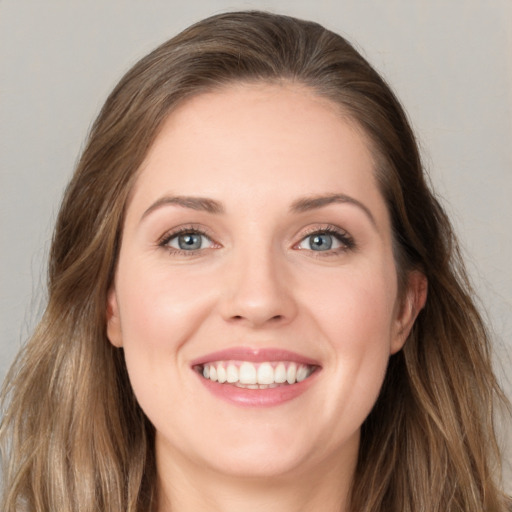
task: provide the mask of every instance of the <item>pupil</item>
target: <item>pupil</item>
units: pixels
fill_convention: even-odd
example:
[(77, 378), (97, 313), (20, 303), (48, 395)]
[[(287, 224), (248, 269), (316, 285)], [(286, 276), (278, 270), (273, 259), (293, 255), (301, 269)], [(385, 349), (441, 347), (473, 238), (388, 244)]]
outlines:
[(310, 245), (312, 249), (317, 250), (329, 250), (332, 245), (332, 236), (324, 234), (318, 234), (313, 236)]
[(182, 234), (178, 240), (180, 249), (191, 250), (197, 249), (201, 248), (201, 235), (193, 234)]

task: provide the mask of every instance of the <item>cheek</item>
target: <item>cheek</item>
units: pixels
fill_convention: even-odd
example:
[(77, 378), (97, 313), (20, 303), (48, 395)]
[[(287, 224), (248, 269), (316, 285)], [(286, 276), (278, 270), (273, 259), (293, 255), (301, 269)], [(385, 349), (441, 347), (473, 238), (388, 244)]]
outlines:
[(181, 359), (181, 348), (191, 339), (210, 311), (211, 300), (207, 293), (209, 288), (205, 286), (204, 279), (191, 279), (182, 272), (170, 272), (163, 266), (150, 268), (141, 261), (136, 264), (120, 265), (116, 282), (124, 352), (128, 371), (135, 393), (142, 404), (150, 403), (157, 397), (153, 393), (164, 384), (171, 386), (181, 377), (182, 373), (189, 370)]
[(329, 358), (332, 362), (326, 370), (332, 372), (332, 381), (335, 387), (326, 399), (326, 410), (335, 417), (342, 418), (341, 422), (348, 425), (344, 430), (352, 431), (360, 426), (374, 405), (381, 388), (389, 359), (392, 340), (395, 311), (396, 283), (393, 278), (389, 279), (386, 272), (378, 273), (353, 273), (325, 282), (329, 292), (321, 294), (315, 293), (310, 295), (310, 303), (318, 330), (329, 343), (330, 351)]
[(391, 323), (390, 310), (382, 304), (374, 294), (370, 294), (363, 290), (357, 290), (358, 293), (348, 293), (346, 297), (340, 298), (334, 306), (328, 320), (324, 322), (327, 336), (331, 342), (338, 369), (344, 373), (344, 379), (353, 379), (353, 385), (357, 385), (360, 381), (366, 387), (381, 380), (390, 354), (391, 338)]
[[(137, 265), (127, 265), (119, 275), (117, 288), (121, 299), (120, 310), (124, 344), (138, 344), (142, 342), (144, 347), (175, 349), (198, 324), (200, 320), (207, 312), (207, 305), (210, 301), (207, 291), (212, 288), (208, 285), (207, 276), (201, 275), (191, 276), (190, 271), (177, 269), (172, 272), (163, 264), (149, 266), (141, 262)], [(123, 279), (123, 275), (130, 278)]]
[(310, 296), (306, 299), (318, 320), (318, 324), (328, 332), (328, 336), (332, 343), (341, 351), (355, 352), (364, 351), (366, 347), (377, 345), (389, 346), (395, 318), (395, 309), (397, 289), (393, 266), (386, 266), (379, 272), (369, 270), (364, 268), (342, 272), (335, 276), (327, 276), (321, 281), (317, 279), (315, 287), (305, 291), (304, 296)]

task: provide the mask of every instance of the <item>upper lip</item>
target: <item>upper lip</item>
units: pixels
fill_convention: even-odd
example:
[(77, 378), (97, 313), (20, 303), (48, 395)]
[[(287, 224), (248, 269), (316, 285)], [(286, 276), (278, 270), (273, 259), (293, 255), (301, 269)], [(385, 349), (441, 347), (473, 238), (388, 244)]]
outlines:
[(286, 361), (295, 362), (301, 364), (316, 366), (320, 366), (319, 362), (313, 359), (289, 350), (270, 348), (255, 348), (239, 346), (216, 351), (205, 355), (195, 359), (191, 362), (191, 366), (196, 366), (218, 361), (237, 360), (241, 361), (258, 362)]

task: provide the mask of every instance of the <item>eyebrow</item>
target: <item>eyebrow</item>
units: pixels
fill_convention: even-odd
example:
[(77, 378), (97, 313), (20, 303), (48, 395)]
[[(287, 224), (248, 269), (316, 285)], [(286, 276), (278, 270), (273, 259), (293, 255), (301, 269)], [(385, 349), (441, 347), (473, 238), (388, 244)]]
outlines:
[(363, 211), (369, 219), (375, 228), (377, 225), (375, 219), (368, 207), (356, 199), (344, 194), (328, 194), (326, 195), (310, 196), (298, 199), (291, 204), (291, 211), (294, 212), (301, 213), (316, 209), (322, 208), (329, 205), (337, 203), (348, 204), (354, 205)]
[(224, 209), (221, 203), (215, 200), (207, 198), (188, 196), (164, 196), (153, 203), (145, 210), (140, 220), (142, 220), (154, 211), (164, 206), (170, 205), (174, 205), (186, 208), (209, 213), (218, 214), (224, 213)]
[[(293, 202), (290, 209), (292, 212), (301, 213), (325, 207), (329, 205), (338, 203), (345, 204), (351, 204), (361, 209), (376, 228), (376, 221), (368, 207), (356, 199), (344, 194), (328, 194), (326, 195), (310, 196), (298, 199)], [(208, 198), (188, 196), (164, 196), (153, 203), (145, 210), (141, 218), (141, 221), (152, 212), (164, 206), (170, 205), (174, 205), (198, 211), (203, 211), (208, 213), (219, 214), (224, 213), (224, 206), (218, 201)]]

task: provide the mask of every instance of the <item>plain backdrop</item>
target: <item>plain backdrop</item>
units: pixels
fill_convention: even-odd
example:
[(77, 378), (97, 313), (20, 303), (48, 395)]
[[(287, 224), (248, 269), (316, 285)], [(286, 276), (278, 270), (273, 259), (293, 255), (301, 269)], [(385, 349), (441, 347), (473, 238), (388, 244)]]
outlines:
[[(387, 79), (405, 106), (420, 141), (423, 157), (431, 178), (458, 231), (471, 274), (495, 335), (497, 368), (507, 392), (512, 395), (512, 278), (512, 0), (284, 0), (266, 1), (190, 0), (186, 3), (169, 0), (0, 0), (0, 380), (42, 313), (45, 301), (46, 260), (53, 225), (63, 190), (70, 177), (89, 128), (102, 103), (119, 78), (136, 60), (188, 25), (204, 17), (227, 10), (264, 9), (315, 20), (349, 38)], [(505, 425), (504, 434), (512, 431), (512, 425)], [(512, 490), (511, 472), (506, 485)]]

